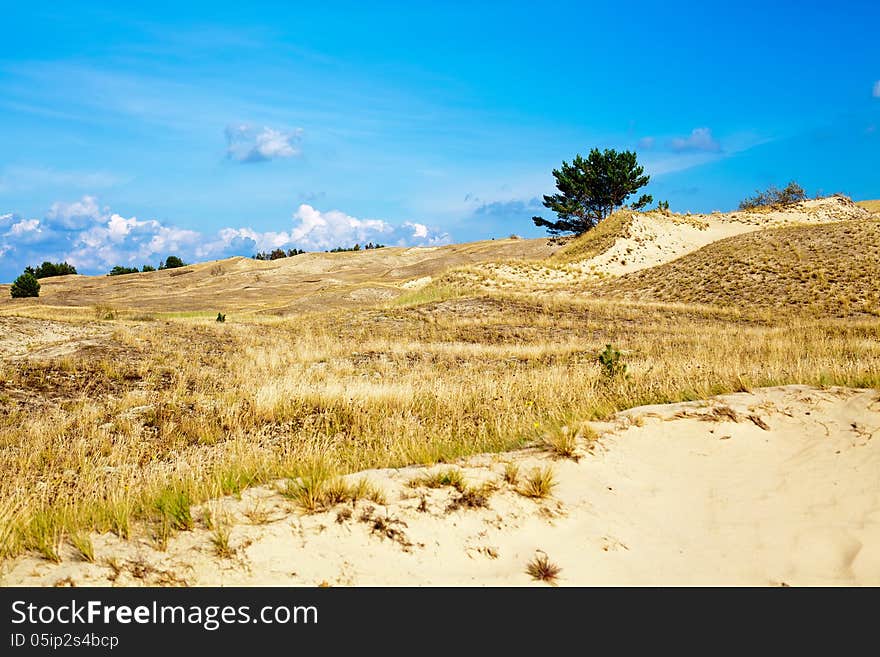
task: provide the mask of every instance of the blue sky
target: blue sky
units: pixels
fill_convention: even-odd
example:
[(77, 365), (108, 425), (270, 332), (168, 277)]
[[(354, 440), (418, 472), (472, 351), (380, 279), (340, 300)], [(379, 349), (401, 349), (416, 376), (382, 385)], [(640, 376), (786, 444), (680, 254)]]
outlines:
[(856, 198), (880, 198), (880, 4), (873, 2), (593, 2), (367, 3), (145, 2), (139, 10), (103, 2), (3, 3), (4, 39), (0, 70), (0, 281), (11, 281), (27, 264), (66, 259), (84, 273), (104, 273), (114, 265), (156, 264), (169, 253), (197, 261), (276, 247), (321, 249), (367, 241), (391, 244), (436, 244), (510, 235), (539, 236), (529, 217), (544, 212), (539, 197), (553, 191), (552, 168), (593, 147), (636, 150), (652, 180), (648, 192), (680, 211), (728, 210), (756, 189), (797, 179), (810, 192), (844, 192)]

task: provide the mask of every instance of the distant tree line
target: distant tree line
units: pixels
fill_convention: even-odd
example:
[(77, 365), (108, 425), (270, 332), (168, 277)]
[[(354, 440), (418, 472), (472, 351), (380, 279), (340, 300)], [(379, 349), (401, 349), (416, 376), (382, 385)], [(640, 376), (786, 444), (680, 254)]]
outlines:
[(24, 271), (31, 274), (38, 279), (64, 275), (77, 274), (76, 268), (66, 262), (58, 263), (53, 263), (45, 260), (42, 264), (36, 267), (25, 267)]
[[(290, 257), (306, 253), (305, 250), (294, 248), (286, 251), (280, 248), (277, 248), (269, 252), (258, 252), (252, 256), (253, 259), (267, 261)], [(352, 247), (337, 247), (324, 251), (330, 253), (359, 251), (373, 249), (384, 248), (385, 245), (369, 242), (363, 246), (356, 244)]]
[(364, 250), (376, 249), (381, 248), (385, 248), (385, 245), (381, 244), (373, 244), (371, 241), (362, 247), (358, 244), (356, 244), (352, 247), (337, 247), (326, 252), (334, 253), (341, 252), (350, 252)]
[(259, 260), (274, 260), (297, 255), (304, 254), (306, 251), (299, 249), (291, 249), (286, 251), (282, 249), (278, 248), (270, 252), (259, 252), (251, 257), (254, 259)]
[[(154, 266), (145, 264), (139, 271), (136, 267), (129, 267), (118, 265), (114, 266), (106, 275), (113, 276), (129, 274), (141, 272), (152, 272), (157, 270)], [(181, 258), (172, 255), (160, 262), (158, 269), (161, 270), (178, 268), (188, 265)]]

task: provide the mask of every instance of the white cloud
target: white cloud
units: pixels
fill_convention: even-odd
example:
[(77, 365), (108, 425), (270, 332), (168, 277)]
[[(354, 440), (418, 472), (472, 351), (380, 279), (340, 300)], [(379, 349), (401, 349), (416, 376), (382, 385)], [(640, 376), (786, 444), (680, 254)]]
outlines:
[(94, 197), (85, 196), (72, 203), (54, 203), (43, 219), (23, 219), (13, 214), (0, 214), (0, 252), (4, 257), (0, 264), (0, 280), (10, 280), (26, 266), (48, 260), (69, 262), (82, 273), (104, 273), (115, 265), (136, 266), (158, 263), (169, 255), (176, 255), (188, 261), (202, 261), (277, 249), (327, 250), (339, 246), (347, 247), (371, 242), (389, 245), (430, 245), (448, 243), (450, 235), (436, 231), (421, 223), (407, 221), (398, 227), (379, 219), (361, 219), (337, 210), (323, 211), (302, 203), (292, 215), (292, 223), (287, 230), (259, 232), (249, 227), (225, 227), (211, 235), (166, 224), (154, 219), (143, 220), (102, 209)]
[(706, 151), (708, 152), (721, 150), (720, 143), (714, 139), (709, 128), (706, 127), (694, 128), (687, 138), (673, 138), (670, 143), (671, 148), (676, 151)]
[(299, 144), (302, 134), (302, 129), (297, 129), (291, 132), (285, 132), (266, 127), (259, 130), (247, 124), (229, 125), (225, 131), (227, 146), (227, 157), (242, 163), (249, 163), (265, 161), (281, 158), (289, 158), (300, 154)]
[(639, 147), (647, 150), (653, 148), (655, 143), (655, 138), (651, 136), (647, 136), (640, 139), (638, 143)]
[(54, 202), (46, 216), (48, 220), (55, 222), (65, 228), (73, 230), (83, 228), (101, 220), (102, 212), (97, 203), (95, 197), (86, 195), (79, 200), (70, 203), (60, 202)]
[(410, 222), (405, 222), (402, 226), (407, 227), (414, 229), (413, 230), (412, 236), (416, 238), (424, 238), (428, 237), (428, 229), (426, 225), (418, 223)]
[(23, 220), (11, 225), (8, 235), (11, 237), (21, 237), (34, 232), (39, 232), (40, 220), (36, 219), (32, 219), (28, 220)]
[(880, 98), (880, 80), (879, 80), (874, 83), (873, 88), (872, 95), (876, 98)]

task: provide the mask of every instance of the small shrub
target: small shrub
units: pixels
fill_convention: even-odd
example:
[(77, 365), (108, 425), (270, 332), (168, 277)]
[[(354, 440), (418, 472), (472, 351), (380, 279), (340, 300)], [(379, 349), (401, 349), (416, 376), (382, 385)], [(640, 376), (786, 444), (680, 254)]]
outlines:
[(16, 278), (11, 287), (10, 293), (12, 298), (38, 297), (41, 285), (35, 276), (28, 272), (26, 272)]
[(599, 355), (598, 360), (603, 369), (604, 374), (610, 378), (625, 376), (627, 371), (627, 365), (623, 362), (621, 352), (613, 347), (611, 344), (607, 344), (605, 350)]
[(807, 199), (806, 191), (798, 184), (794, 181), (790, 181), (786, 187), (781, 190), (771, 185), (765, 192), (757, 191), (755, 196), (745, 198), (739, 205), (739, 209), (744, 211), (767, 207), (783, 207), (791, 205)]
[(532, 577), (535, 581), (544, 581), (553, 585), (562, 569), (558, 566), (551, 562), (546, 554), (540, 554), (527, 564), (526, 573)]
[(218, 322), (225, 322), (226, 316), (225, 314), (219, 313), (218, 314), (216, 320)]

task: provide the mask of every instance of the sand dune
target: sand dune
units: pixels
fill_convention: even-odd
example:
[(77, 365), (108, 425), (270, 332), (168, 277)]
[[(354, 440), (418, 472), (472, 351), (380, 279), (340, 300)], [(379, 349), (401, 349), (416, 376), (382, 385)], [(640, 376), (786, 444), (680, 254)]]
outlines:
[[(564, 266), (547, 263), (489, 263), (476, 265), (479, 270), (486, 273), (495, 283), (494, 287), (507, 287), (511, 285), (566, 286), (600, 278), (616, 277), (664, 265), (724, 239), (774, 228), (793, 226), (815, 226), (835, 222), (872, 219), (871, 212), (846, 198), (837, 196), (801, 202), (786, 208), (741, 212), (681, 215), (652, 212), (647, 214), (633, 213), (621, 224), (618, 235), (599, 253), (579, 260), (568, 258)], [(591, 232), (578, 239), (592, 240)]]
[[(541, 585), (524, 572), (529, 561), (542, 554), (559, 567), (558, 585), (880, 585), (880, 399), (876, 390), (827, 389), (787, 386), (721, 396), (707, 401), (634, 408), (595, 428), (602, 432), (598, 441), (580, 445), (580, 460), (560, 459), (539, 448), (497, 456), (478, 456), (458, 465), (470, 487), (492, 482), (484, 507), (469, 508), (453, 488), (411, 487), (408, 483), (426, 472), (424, 468), (372, 471), (349, 478), (366, 477), (386, 494), (387, 504), (359, 501), (307, 516), (270, 486), (248, 489), (239, 499), (229, 498), (205, 505), (215, 518), (229, 518), (233, 558), (216, 557), (208, 529), (179, 533), (162, 553), (147, 541), (125, 542), (111, 535), (95, 536), (96, 564), (85, 564), (71, 554), (58, 566), (29, 556), (12, 561), (2, 583), (9, 585), (108, 585), (171, 584), (208, 585)], [(535, 467), (552, 466), (558, 484), (549, 499), (535, 500), (520, 495), (503, 477), (506, 462), (517, 463), (521, 479)]]

